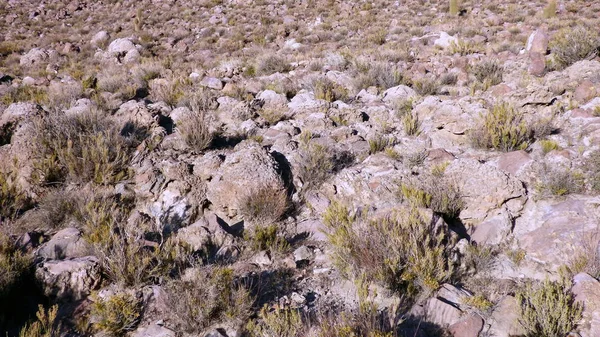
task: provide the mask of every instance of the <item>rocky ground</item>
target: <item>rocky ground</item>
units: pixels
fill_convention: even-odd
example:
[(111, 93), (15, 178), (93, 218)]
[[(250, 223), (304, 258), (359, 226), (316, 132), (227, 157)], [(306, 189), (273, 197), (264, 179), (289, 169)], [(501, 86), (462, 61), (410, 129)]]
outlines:
[(457, 336), (600, 336), (600, 294), (599, 207), (600, 173), (600, 1), (344, 1), (148, 0), (62, 1), (12, 0), (0, 2), (0, 261), (0, 329), (10, 336), (264, 336)]

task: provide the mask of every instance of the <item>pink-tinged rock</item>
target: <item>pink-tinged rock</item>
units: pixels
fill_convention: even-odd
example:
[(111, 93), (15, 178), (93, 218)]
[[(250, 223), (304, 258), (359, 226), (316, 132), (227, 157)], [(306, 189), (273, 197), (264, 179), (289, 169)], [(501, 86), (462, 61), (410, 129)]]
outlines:
[(542, 29), (538, 29), (529, 36), (527, 43), (526, 50), (530, 53), (538, 53), (544, 56), (547, 52), (548, 46), (549, 41), (547, 33)]
[(571, 117), (576, 118), (594, 118), (595, 116), (589, 111), (585, 109), (580, 108), (576, 108), (571, 111)]
[(600, 336), (600, 282), (589, 275), (584, 273), (581, 273), (574, 276), (573, 280), (574, 284), (571, 290), (575, 296), (575, 301), (583, 304), (583, 317), (582, 321), (578, 326), (581, 337), (589, 337)]
[(427, 160), (434, 163), (443, 163), (449, 161), (455, 160), (455, 156), (444, 149), (442, 148), (437, 148), (435, 149), (430, 149), (428, 152)]
[(596, 96), (598, 92), (598, 88), (595, 84), (588, 80), (584, 80), (576, 89), (574, 95), (574, 99), (580, 103), (584, 103), (588, 101)]
[(529, 55), (529, 64), (528, 71), (531, 75), (538, 76), (543, 76), (545, 72), (545, 68), (546, 66), (545, 62), (545, 58), (543, 54), (535, 52), (530, 52)]
[(510, 233), (512, 228), (512, 216), (502, 209), (498, 214), (487, 218), (482, 223), (475, 225), (473, 233), (471, 235), (471, 239), (478, 244), (493, 244), (493, 245), (501, 243)]
[(507, 84), (501, 83), (491, 88), (491, 91), (492, 95), (496, 97), (505, 95), (513, 91), (513, 89), (509, 86)]
[(486, 323), (490, 325), (488, 331), (491, 336), (501, 337), (520, 336), (524, 334), (523, 328), (519, 322), (520, 315), (519, 312), (519, 305), (514, 297), (508, 295), (499, 302), (489, 318), (490, 319), (486, 319)]
[(524, 166), (530, 163), (532, 159), (528, 153), (522, 150), (518, 151), (515, 151), (502, 154), (499, 158), (498, 163), (498, 168), (512, 175), (517, 175)]
[(440, 326), (446, 326), (451, 325), (459, 321), (461, 314), (461, 310), (452, 305), (445, 302), (436, 298), (432, 298), (427, 301), (426, 307), (426, 317), (427, 321), (436, 324)]
[(477, 337), (483, 328), (484, 321), (479, 315), (475, 314), (471, 314), (458, 322), (450, 326), (449, 330), (453, 337)]

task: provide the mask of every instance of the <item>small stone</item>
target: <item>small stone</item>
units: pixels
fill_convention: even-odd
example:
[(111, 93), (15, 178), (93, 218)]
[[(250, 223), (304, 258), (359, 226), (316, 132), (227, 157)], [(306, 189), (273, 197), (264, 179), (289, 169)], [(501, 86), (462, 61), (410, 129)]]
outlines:
[(219, 90), (223, 89), (223, 85), (222, 81), (216, 78), (212, 77), (204, 77), (200, 83), (200, 85), (207, 87), (212, 89)]
[(295, 262), (299, 262), (306, 261), (311, 259), (313, 255), (312, 251), (307, 247), (303, 245), (297, 249), (293, 252)]

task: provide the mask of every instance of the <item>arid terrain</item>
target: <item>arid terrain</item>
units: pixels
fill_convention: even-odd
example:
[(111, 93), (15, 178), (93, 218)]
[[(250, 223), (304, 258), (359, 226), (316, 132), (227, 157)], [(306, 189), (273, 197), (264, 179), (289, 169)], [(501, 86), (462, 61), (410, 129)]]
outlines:
[(27, 337), (90, 336), (172, 337), (494, 337), (600, 337), (600, 1), (344, 0), (1, 0), (0, 23), (0, 335)]

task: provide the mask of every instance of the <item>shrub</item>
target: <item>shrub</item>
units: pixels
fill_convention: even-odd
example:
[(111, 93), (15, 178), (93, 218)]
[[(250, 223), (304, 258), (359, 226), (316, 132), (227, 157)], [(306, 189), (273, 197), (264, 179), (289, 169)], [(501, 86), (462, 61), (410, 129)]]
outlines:
[(498, 84), (502, 82), (503, 68), (498, 61), (494, 60), (484, 60), (474, 64), (471, 68), (471, 72), (479, 82), (483, 83), (485, 87), (489, 87)]
[(475, 146), (485, 148), (489, 148), (507, 152), (517, 149), (523, 149), (527, 147), (532, 136), (532, 133), (523, 119), (522, 115), (507, 103), (502, 103), (494, 106), (491, 111), (484, 116), (482, 121), (471, 134), (471, 139)]
[(450, 49), (449, 47), (450, 54), (460, 54), (461, 56), (465, 56), (471, 54), (479, 52), (480, 47), (474, 43), (470, 41), (463, 40), (459, 40), (456, 42), (451, 42)]
[(285, 58), (277, 55), (268, 55), (259, 59), (257, 67), (257, 72), (262, 75), (270, 75), (277, 72), (282, 73), (288, 72), (291, 70), (291, 66)]
[(43, 181), (50, 183), (60, 179), (56, 176), (61, 172), (71, 181), (84, 183), (91, 182), (101, 185), (106, 185), (120, 181), (128, 175), (128, 168), (130, 157), (139, 140), (122, 136), (119, 129), (97, 111), (90, 111), (74, 115), (67, 115), (56, 113), (52, 113), (35, 121), (35, 142), (41, 147), (36, 159), (36, 165)]
[(555, 141), (549, 140), (541, 140), (540, 143), (542, 150), (542, 151), (544, 155), (554, 150), (560, 150), (561, 148)]
[(327, 229), (327, 238), (332, 247), (332, 252), (335, 264), (342, 274), (350, 277), (364, 274), (367, 278), (384, 283), (389, 288), (396, 291), (407, 291), (410, 295), (420, 290), (436, 290), (441, 283), (449, 279), (453, 275), (454, 266), (448, 258), (450, 253), (447, 229), (425, 220), (417, 209), (412, 208), (408, 211), (396, 211), (386, 217), (369, 220), (364, 216), (359, 217), (351, 215), (346, 207), (334, 201), (326, 211), (323, 221)]
[(259, 312), (260, 322), (251, 321), (247, 324), (246, 329), (251, 337), (269, 337), (273, 336), (284, 337), (298, 337), (305, 336), (307, 328), (303, 322), (298, 310), (290, 309), (283, 309), (277, 308), (273, 311), (269, 311), (267, 305)]
[[(6, 234), (0, 233), (0, 299), (4, 300), (6, 296), (11, 295), (12, 288), (18, 285), (27, 272), (31, 262), (30, 257), (21, 252)], [(3, 320), (0, 314), (0, 322)]]
[(279, 227), (277, 224), (272, 224), (268, 225), (260, 225), (254, 228), (251, 233), (246, 235), (246, 240), (250, 242), (250, 246), (252, 250), (257, 251), (270, 250), (271, 253), (276, 252), (281, 252), (286, 250), (290, 247), (288, 241), (283, 237)]
[(45, 89), (34, 86), (22, 85), (15, 88), (11, 86), (8, 91), (4, 93), (0, 101), (2, 104), (9, 105), (16, 102), (31, 102), (42, 105), (48, 101), (48, 95)]
[(566, 335), (574, 329), (577, 323), (581, 318), (582, 310), (582, 306), (574, 302), (574, 297), (569, 291), (570, 286), (563, 281), (557, 282), (546, 280), (539, 284), (534, 286), (529, 284), (521, 291), (516, 294), (517, 300), (520, 305), (521, 323), (526, 332), (527, 336), (561, 337)]
[(386, 63), (378, 62), (378, 63), (366, 65), (364, 67), (360, 65), (355, 65), (360, 73), (354, 78), (354, 85), (358, 90), (367, 88), (371, 86), (375, 86), (382, 90), (384, 90), (402, 84), (404, 80), (403, 74), (395, 67)]
[(578, 26), (574, 28), (565, 28), (559, 31), (550, 41), (549, 46), (553, 55), (553, 60), (556, 66), (560, 69), (564, 68), (576, 62), (596, 55), (600, 46), (599, 36), (595, 29), (591, 29), (583, 26)]
[(0, 221), (3, 218), (10, 218), (14, 217), (28, 205), (27, 197), (18, 184), (16, 171), (14, 170), (7, 172), (0, 170)]
[(327, 78), (322, 78), (317, 80), (313, 83), (315, 98), (325, 100), (329, 102), (333, 102), (337, 100), (341, 100), (344, 101), (348, 99), (348, 93), (346, 89), (332, 81)]
[(386, 137), (378, 134), (368, 140), (369, 148), (369, 152), (370, 154), (374, 154), (385, 150), (394, 146), (396, 139), (393, 137)]
[(104, 272), (110, 280), (124, 286), (136, 286), (154, 282), (158, 279), (168, 275), (182, 263), (181, 258), (185, 251), (170, 240), (165, 240), (161, 238), (161, 242), (146, 243), (145, 235), (151, 228), (144, 218), (139, 217), (132, 223), (127, 223), (131, 206), (124, 200), (118, 200), (105, 197), (100, 197), (84, 203), (83, 207), (76, 212), (83, 225), (83, 237), (93, 247), (95, 255), (99, 258)]
[(94, 301), (91, 307), (90, 314), (94, 321), (92, 325), (95, 330), (103, 332), (113, 336), (123, 336), (128, 332), (134, 330), (141, 318), (142, 310), (142, 306), (141, 302), (133, 296), (127, 293), (120, 293), (101, 300), (97, 295), (93, 297)]
[(434, 95), (438, 93), (439, 89), (439, 83), (435, 79), (427, 78), (423, 78), (418, 80), (413, 80), (412, 83), (413, 88), (419, 95), (423, 96)]
[(476, 309), (482, 312), (485, 312), (489, 310), (493, 305), (493, 303), (488, 300), (485, 296), (481, 295), (477, 295), (473, 296), (470, 296), (462, 298), (461, 302)]
[(36, 314), (37, 320), (31, 324), (27, 324), (20, 330), (19, 337), (58, 337), (62, 335), (60, 333), (61, 327), (60, 321), (57, 319), (58, 307), (57, 305), (52, 306), (49, 310), (45, 310), (43, 306), (39, 304), (38, 310)]
[(415, 113), (406, 113), (402, 118), (402, 122), (405, 133), (409, 136), (418, 136), (420, 132), (420, 127), (421, 123), (420, 122), (417, 114)]
[(410, 179), (400, 184), (399, 193), (401, 198), (407, 200), (413, 205), (417, 207), (426, 207), (439, 214), (443, 215), (448, 219), (453, 219), (458, 217), (463, 206), (462, 196), (457, 184), (447, 177), (440, 175), (427, 174), (419, 176), (417, 179)]
[(562, 196), (575, 193), (582, 191), (584, 182), (584, 178), (582, 174), (575, 172), (569, 168), (561, 166), (552, 166), (545, 164), (540, 168), (538, 175), (538, 180), (535, 186), (538, 193), (542, 196)]
[(557, 7), (557, 3), (556, 0), (550, 0), (546, 6), (543, 11), (543, 17), (547, 19), (552, 18), (556, 16)]
[(198, 270), (193, 277), (183, 280), (175, 280), (166, 285), (166, 289), (168, 296), (168, 303), (176, 324), (188, 333), (197, 333), (214, 323), (226, 320), (237, 320), (243, 322), (248, 319), (254, 300), (246, 289), (242, 287), (235, 278), (231, 269), (219, 267), (211, 267)]
[(205, 110), (197, 110), (189, 113), (179, 122), (177, 124), (177, 130), (181, 135), (186, 144), (194, 151), (199, 153), (209, 148), (213, 141), (214, 135), (210, 128), (209, 119)]
[(265, 184), (249, 191), (241, 196), (238, 202), (240, 212), (245, 221), (260, 225), (269, 225), (282, 219), (288, 209), (289, 203), (289, 199), (286, 190), (277, 186)]
[(596, 191), (600, 191), (600, 150), (596, 150), (591, 153), (585, 160), (584, 169), (587, 171), (586, 176), (589, 185), (592, 190)]
[(329, 147), (320, 144), (313, 140), (311, 135), (306, 134), (301, 137), (299, 151), (301, 160), (299, 161), (298, 176), (302, 181), (304, 190), (310, 190), (317, 187), (329, 177), (333, 172), (335, 168), (334, 161), (334, 153)]

